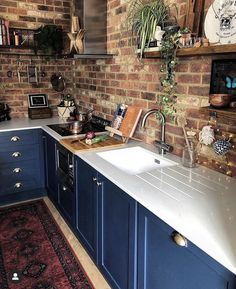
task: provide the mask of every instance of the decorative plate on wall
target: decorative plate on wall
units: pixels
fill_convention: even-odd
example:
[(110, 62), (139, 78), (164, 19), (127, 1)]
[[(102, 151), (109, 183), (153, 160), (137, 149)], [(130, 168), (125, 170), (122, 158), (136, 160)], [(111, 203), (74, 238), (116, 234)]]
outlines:
[(236, 1), (224, 0), (215, 0), (209, 9), (206, 15), (204, 26), (205, 34), (208, 39), (210, 43), (229, 44), (236, 43)]

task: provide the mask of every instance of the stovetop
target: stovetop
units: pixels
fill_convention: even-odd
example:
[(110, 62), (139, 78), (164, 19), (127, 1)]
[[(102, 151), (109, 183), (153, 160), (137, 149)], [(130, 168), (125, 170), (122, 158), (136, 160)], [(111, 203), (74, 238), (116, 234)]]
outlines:
[[(78, 135), (83, 135), (90, 131), (97, 132), (101, 132), (105, 131), (105, 126), (109, 126), (111, 125), (111, 121), (106, 120), (100, 117), (96, 116), (93, 115), (91, 120), (88, 123), (84, 124), (83, 128)], [(63, 136), (67, 136), (74, 135), (76, 134), (71, 133), (69, 129), (69, 127), (72, 122), (70, 122), (66, 123), (58, 124), (46, 125), (60, 135)]]

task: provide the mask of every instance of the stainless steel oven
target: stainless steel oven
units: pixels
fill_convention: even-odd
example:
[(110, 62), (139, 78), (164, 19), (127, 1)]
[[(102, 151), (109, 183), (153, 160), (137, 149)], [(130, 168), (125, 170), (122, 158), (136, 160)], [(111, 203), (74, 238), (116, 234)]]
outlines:
[(62, 179), (73, 188), (74, 178), (74, 155), (60, 144), (57, 144), (57, 174), (60, 180), (61, 179)]

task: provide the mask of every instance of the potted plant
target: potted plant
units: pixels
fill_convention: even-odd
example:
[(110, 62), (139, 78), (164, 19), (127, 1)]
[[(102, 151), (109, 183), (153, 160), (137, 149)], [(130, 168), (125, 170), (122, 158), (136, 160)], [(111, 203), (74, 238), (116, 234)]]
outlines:
[(126, 21), (128, 28), (131, 28), (132, 32), (137, 36), (138, 45), (140, 49), (140, 59), (142, 58), (144, 51), (145, 47), (148, 47), (155, 34), (157, 25), (162, 27), (164, 22), (169, 18), (169, 9), (170, 5), (166, 4), (164, 0), (153, 0), (148, 3), (144, 0), (131, 0), (129, 4), (129, 8)]
[(37, 55), (38, 50), (42, 50), (45, 54), (49, 55), (56, 54), (61, 54), (61, 53), (63, 49), (63, 36), (62, 29), (58, 27), (55, 25), (46, 25), (41, 27), (36, 30), (34, 35), (35, 45), (35, 52)]

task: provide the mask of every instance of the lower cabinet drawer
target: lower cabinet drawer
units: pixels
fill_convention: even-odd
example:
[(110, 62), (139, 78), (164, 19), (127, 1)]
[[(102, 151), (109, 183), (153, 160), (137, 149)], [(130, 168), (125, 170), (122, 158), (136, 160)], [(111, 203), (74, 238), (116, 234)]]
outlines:
[(13, 162), (24, 161), (28, 160), (35, 159), (39, 158), (39, 145), (28, 145), (24, 146), (20, 146), (16, 148), (1, 148), (0, 146), (0, 165), (3, 165), (7, 163)]
[(14, 194), (24, 191), (36, 189), (41, 187), (41, 182), (36, 179), (38, 178), (18, 178), (14, 179), (9, 179), (3, 182), (1, 180), (0, 185), (0, 199), (1, 201), (1, 196), (7, 195)]
[(0, 182), (3, 182), (10, 178), (24, 178), (29, 177), (29, 178), (39, 173), (40, 171), (40, 166), (37, 165), (38, 161), (34, 159), (33, 160), (9, 163), (4, 165), (2, 164), (0, 164)]
[(19, 145), (22, 145), (35, 144), (39, 142), (39, 129), (28, 129), (24, 130), (19, 130), (3, 132), (0, 132), (0, 148), (7, 147), (15, 147)]

